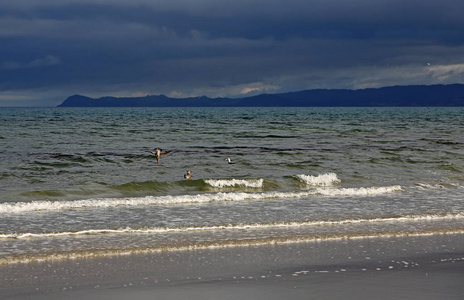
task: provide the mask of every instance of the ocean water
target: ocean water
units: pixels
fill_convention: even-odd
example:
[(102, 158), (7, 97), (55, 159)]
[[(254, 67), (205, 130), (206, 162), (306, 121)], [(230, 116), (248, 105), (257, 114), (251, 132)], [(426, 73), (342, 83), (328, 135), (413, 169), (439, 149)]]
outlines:
[[(191, 249), (202, 247), (227, 247), (335, 239), (464, 233), (464, 108), (9, 108), (0, 109), (0, 264), (19, 263), (46, 260)], [(151, 152), (156, 146), (168, 152), (158, 163)], [(192, 179), (183, 179), (187, 170), (191, 170)]]

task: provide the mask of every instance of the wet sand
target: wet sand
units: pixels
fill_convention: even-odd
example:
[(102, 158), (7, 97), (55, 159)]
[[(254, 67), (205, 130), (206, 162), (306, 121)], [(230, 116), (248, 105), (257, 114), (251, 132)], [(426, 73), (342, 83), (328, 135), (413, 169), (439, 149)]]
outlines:
[(271, 245), (164, 252), (160, 253), (43, 262), (37, 263), (0, 265), (0, 299), (267, 299), (464, 299), (464, 234), (444, 234), (419, 236), (366, 238)]

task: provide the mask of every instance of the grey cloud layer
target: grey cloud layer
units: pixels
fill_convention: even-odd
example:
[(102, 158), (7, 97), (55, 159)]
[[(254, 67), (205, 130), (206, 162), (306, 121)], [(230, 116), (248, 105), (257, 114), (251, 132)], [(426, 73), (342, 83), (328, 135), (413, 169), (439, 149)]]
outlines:
[(35, 1), (19, 0), (12, 3), (0, 3), (0, 101), (6, 97), (46, 90), (48, 98), (56, 88), (60, 98), (65, 91), (95, 95), (125, 95), (149, 93), (188, 96), (203, 94), (211, 96), (227, 96), (249, 92), (276, 91), (323, 87), (330, 88), (346, 87), (351, 88), (397, 84), (425, 84), (462, 82), (464, 78), (462, 70), (464, 55), (464, 2), (460, 0), (424, 1), (367, 0), (267, 1), (205, 1), (122, 1)]

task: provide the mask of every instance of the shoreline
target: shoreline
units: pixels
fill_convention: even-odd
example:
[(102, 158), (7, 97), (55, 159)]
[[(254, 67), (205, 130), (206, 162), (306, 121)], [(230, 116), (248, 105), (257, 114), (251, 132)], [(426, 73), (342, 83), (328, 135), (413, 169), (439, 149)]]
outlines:
[(275, 299), (303, 297), (314, 299), (391, 299), (397, 297), (408, 299), (460, 299), (464, 293), (464, 233), (457, 234), (366, 238), (304, 242), (288, 244), (262, 245), (225, 248), (211, 248), (118, 256), (62, 260), (0, 266), (0, 299), (7, 299), (123, 299), (179, 299), (184, 298), (195, 299), (216, 298), (229, 299)]
[[(66, 260), (76, 260), (135, 255), (144, 255), (171, 252), (191, 251), (247, 247), (272, 246), (280, 245), (279, 246), (303, 243), (342, 242), (348, 240), (394, 238), (409, 237), (418, 237), (448, 235), (459, 235), (464, 234), (464, 228), (457, 228), (449, 230), (434, 230), (402, 232), (386, 232), (368, 233), (353, 235), (346, 234), (336, 235), (322, 235), (308, 236), (252, 238), (237, 240), (228, 240), (194, 243), (166, 245), (160, 245), (153, 247), (144, 247), (113, 249), (106, 249), (102, 248), (98, 249), (58, 252), (40, 253), (34, 254), (30, 253), (21, 255), (0, 257), (0, 266), (5, 265), (25, 264), (34, 263), (54, 262)], [(248, 228), (244, 225), (243, 229)], [(285, 227), (289, 224), (283, 224)], [(227, 229), (227, 227), (222, 228)]]

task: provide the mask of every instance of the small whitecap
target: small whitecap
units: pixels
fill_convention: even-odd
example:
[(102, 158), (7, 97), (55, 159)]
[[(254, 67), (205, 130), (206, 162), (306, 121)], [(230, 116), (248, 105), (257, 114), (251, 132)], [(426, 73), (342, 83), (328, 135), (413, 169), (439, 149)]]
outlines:
[(208, 179), (204, 182), (214, 188), (225, 188), (236, 187), (257, 188), (262, 188), (263, 186), (264, 180), (262, 179)]
[(323, 174), (316, 176), (302, 174), (296, 175), (296, 178), (307, 185), (314, 186), (332, 186), (337, 183), (341, 182), (341, 181), (337, 176), (337, 174), (333, 173), (325, 173), (327, 174)]

